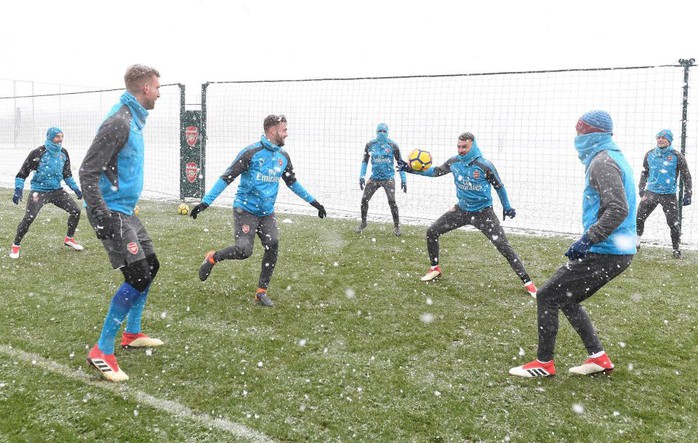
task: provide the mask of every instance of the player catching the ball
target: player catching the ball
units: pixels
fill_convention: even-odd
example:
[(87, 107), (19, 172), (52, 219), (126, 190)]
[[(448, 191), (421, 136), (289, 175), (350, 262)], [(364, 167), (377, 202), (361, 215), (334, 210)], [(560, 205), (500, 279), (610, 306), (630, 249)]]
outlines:
[(477, 228), (494, 244), (497, 249), (507, 260), (512, 268), (522, 281), (529, 294), (535, 298), (537, 289), (527, 273), (521, 260), (509, 243), (492, 206), (491, 187), (495, 188), (503, 208), (503, 218), (514, 218), (516, 214), (509, 201), (503, 184), (493, 164), (483, 157), (473, 134), (467, 132), (460, 135), (457, 142), (458, 155), (452, 157), (443, 164), (421, 171), (414, 170), (407, 162), (398, 161), (398, 170), (430, 177), (438, 177), (452, 172), (458, 200), (457, 204), (433, 223), (427, 230), (427, 245), (431, 264), (431, 268), (421, 280), (427, 282), (435, 280), (442, 275), (439, 259), (439, 237), (443, 234), (468, 224)]
[[(356, 232), (361, 233), (367, 226), (367, 215), (369, 202), (376, 191), (382, 187), (386, 193), (394, 225), (394, 233), (397, 237), (401, 235), (398, 207), (395, 199), (394, 160), (402, 161), (398, 145), (388, 137), (388, 125), (381, 122), (377, 127), (376, 138), (366, 143), (360, 174), (359, 185), (363, 193), (361, 201), (361, 224), (356, 228)], [(407, 192), (405, 171), (400, 171), (402, 192)], [(369, 158), (371, 162), (372, 173), (368, 182), (365, 181)]]
[(274, 208), (280, 180), (284, 181), (291, 191), (317, 209), (319, 218), (327, 217), (326, 210), (316, 199), (303, 188), (296, 178), (289, 154), (282, 148), (288, 135), (286, 118), (282, 115), (270, 115), (265, 118), (263, 125), (264, 133), (259, 141), (243, 149), (198, 205), (192, 209), (190, 216), (196, 220), (198, 214), (206, 209), (237, 177), (241, 176), (233, 206), (234, 212), (234, 230), (235, 244), (220, 250), (207, 252), (199, 271), (199, 279), (204, 282), (210, 274), (214, 265), (223, 260), (244, 260), (252, 255), (255, 234), (259, 237), (264, 247), (262, 268), (254, 300), (256, 305), (272, 307), (273, 303), (266, 293), (278, 258), (279, 234)]

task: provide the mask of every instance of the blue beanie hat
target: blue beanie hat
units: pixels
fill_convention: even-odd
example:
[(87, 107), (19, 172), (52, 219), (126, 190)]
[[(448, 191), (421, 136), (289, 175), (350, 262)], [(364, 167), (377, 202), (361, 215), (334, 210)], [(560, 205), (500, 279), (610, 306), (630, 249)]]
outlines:
[(381, 132), (388, 133), (388, 125), (384, 123), (380, 123), (380, 125), (379, 123), (376, 130), (378, 132), (376, 133)]
[(46, 136), (48, 141), (52, 142), (56, 135), (63, 132), (60, 128), (56, 127), (52, 127), (48, 129)]
[(671, 130), (667, 129), (663, 129), (657, 133), (656, 137), (662, 137), (666, 138), (669, 142), (669, 144), (672, 144), (673, 140), (673, 134)]
[(612, 133), (613, 129), (613, 123), (610, 116), (607, 112), (600, 110), (593, 110), (582, 115), (577, 123), (576, 130), (581, 134), (586, 134), (596, 132), (601, 132)]

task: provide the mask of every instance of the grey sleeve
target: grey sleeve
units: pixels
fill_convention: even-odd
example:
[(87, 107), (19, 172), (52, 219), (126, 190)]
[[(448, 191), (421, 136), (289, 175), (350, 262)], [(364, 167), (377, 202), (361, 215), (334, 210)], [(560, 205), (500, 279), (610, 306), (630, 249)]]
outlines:
[(456, 156), (455, 156), (450, 158), (445, 162), (441, 165), (434, 167), (430, 168), (430, 176), (437, 177), (451, 173), (451, 165), (459, 160)]
[(677, 167), (678, 173), (682, 175), (684, 187), (684, 197), (692, 198), (692, 179), (685, 156), (681, 153), (677, 153)]
[(638, 188), (639, 188), (639, 191), (644, 191), (647, 181), (649, 174), (649, 164), (648, 160), (649, 152), (645, 154), (643, 162), (643, 170), (642, 170)]
[(99, 181), (102, 174), (106, 176), (114, 186), (118, 186), (118, 172), (116, 168), (116, 156), (126, 143), (130, 133), (130, 113), (125, 105), (119, 111), (108, 118), (103, 122), (84, 158), (79, 170), (80, 183), (87, 209), (99, 218), (109, 215), (109, 210), (99, 188)]
[(625, 219), (629, 212), (628, 202), (626, 198), (621, 169), (617, 164), (606, 152), (601, 152), (594, 158), (589, 166), (589, 185), (598, 192), (600, 199), (599, 213), (597, 221), (588, 229), (587, 234), (591, 243), (597, 243), (606, 239)]

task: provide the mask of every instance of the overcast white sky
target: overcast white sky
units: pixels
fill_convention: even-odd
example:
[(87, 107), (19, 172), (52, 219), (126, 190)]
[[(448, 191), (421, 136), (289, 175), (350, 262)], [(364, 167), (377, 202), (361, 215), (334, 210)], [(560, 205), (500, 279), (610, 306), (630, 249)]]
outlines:
[(489, 72), (586, 67), (607, 67), (674, 64), (680, 58), (698, 57), (698, 35), (687, 19), (694, 20), (698, 8), (691, 2), (668, 0), (646, 6), (644, 1), (484, 0), (476, 2), (463, 0), (395, 1), (270, 0), (112, 1), (12, 1), (3, 4), (3, 23), (0, 29), (0, 78), (97, 87), (120, 87), (126, 66), (135, 63), (148, 64), (160, 69), (163, 83), (181, 82), (191, 89), (206, 81), (312, 78)]

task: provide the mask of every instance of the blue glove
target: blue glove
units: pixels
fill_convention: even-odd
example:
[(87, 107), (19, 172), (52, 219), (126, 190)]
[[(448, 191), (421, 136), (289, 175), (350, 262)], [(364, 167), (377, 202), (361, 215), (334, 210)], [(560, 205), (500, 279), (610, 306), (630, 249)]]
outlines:
[(572, 260), (581, 259), (586, 256), (592, 244), (588, 237), (586, 233), (582, 235), (582, 237), (571, 245), (568, 250), (564, 255)]
[(74, 191), (76, 195), (78, 200), (81, 200), (83, 196), (83, 195), (80, 189), (77, 189)]
[(397, 160), (396, 170), (399, 172), (405, 171), (404, 172), (412, 173), (413, 171), (411, 167), (410, 168), (409, 163), (403, 160)]
[(687, 206), (691, 204), (691, 197), (689, 196), (684, 196), (683, 201), (683, 206)]
[(364, 178), (360, 178), (359, 181), (359, 185), (361, 190), (364, 190), (365, 184), (365, 180)]
[(15, 188), (14, 194), (12, 200), (14, 204), (18, 205), (22, 198), (23, 189), (18, 187), (19, 188)]
[(506, 219), (507, 216), (511, 218), (512, 219), (516, 216), (516, 212), (514, 208), (510, 208), (508, 209), (504, 209), (503, 212), (503, 220), (507, 220)]
[(407, 194), (407, 187), (406, 182), (402, 181), (401, 184), (401, 188), (405, 194), (406, 192)]

